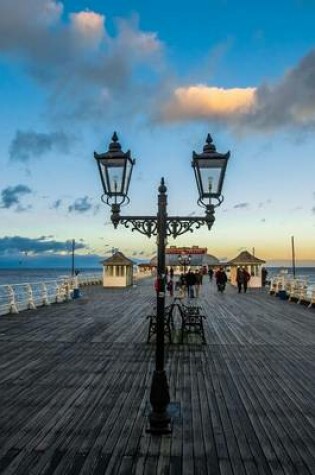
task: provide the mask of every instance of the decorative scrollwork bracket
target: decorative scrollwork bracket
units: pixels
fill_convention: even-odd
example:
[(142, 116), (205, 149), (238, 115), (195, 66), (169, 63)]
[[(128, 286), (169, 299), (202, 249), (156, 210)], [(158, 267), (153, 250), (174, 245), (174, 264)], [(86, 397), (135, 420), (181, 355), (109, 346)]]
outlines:
[[(166, 236), (171, 236), (175, 238), (188, 232), (192, 232), (196, 229), (198, 229), (203, 225), (207, 225), (208, 229), (210, 230), (215, 220), (214, 213), (214, 205), (208, 205), (207, 207), (205, 216), (199, 217), (166, 216)], [(136, 231), (148, 237), (155, 236), (158, 234), (158, 220), (157, 216), (120, 216), (119, 210), (119, 205), (112, 204), (112, 214), (111, 219), (116, 229), (119, 223), (130, 229), (132, 231)]]

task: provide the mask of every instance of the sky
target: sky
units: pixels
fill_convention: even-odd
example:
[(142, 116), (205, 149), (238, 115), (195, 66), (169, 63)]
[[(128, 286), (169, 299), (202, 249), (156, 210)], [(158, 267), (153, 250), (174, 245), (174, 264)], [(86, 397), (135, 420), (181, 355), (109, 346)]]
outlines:
[(117, 248), (129, 258), (148, 260), (156, 253), (156, 238), (148, 238), (120, 226), (116, 231), (110, 223), (110, 209), (101, 200), (102, 190), (93, 152), (105, 153), (115, 130), (124, 151), (129, 149), (136, 160), (129, 192), (130, 204), (122, 210), (124, 215), (155, 215), (157, 210), (157, 190), (161, 177), (165, 178), (168, 196), (168, 214), (182, 216), (203, 215), (204, 211), (197, 204), (198, 197), (191, 161), (193, 151), (201, 152), (209, 132), (219, 153), (231, 152), (223, 189), (224, 201), (216, 211), (216, 219), (211, 232), (204, 228), (168, 241), (168, 245), (207, 247), (209, 253), (223, 260), (231, 259), (246, 249), (272, 266), (291, 261), (291, 237), (294, 236), (296, 258), (299, 265), (315, 265), (315, 135), (315, 0), (289, 0), (282, 2), (238, 0), (195, 0), (192, 4), (178, 1), (76, 0), (0, 0), (0, 160), (0, 267), (58, 264), (69, 261), (72, 238), (76, 243), (76, 253), (86, 265), (97, 263)]

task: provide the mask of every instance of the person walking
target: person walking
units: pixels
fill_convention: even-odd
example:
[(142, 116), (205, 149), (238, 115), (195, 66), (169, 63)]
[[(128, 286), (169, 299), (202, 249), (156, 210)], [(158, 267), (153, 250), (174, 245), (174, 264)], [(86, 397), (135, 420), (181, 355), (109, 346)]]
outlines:
[(236, 276), (236, 280), (238, 288), (238, 293), (241, 293), (244, 280), (244, 278), (243, 269), (239, 267), (238, 266)]
[(216, 283), (218, 291), (219, 291), (223, 292), (225, 289), (226, 283), (228, 279), (225, 271), (222, 266), (220, 268), (216, 273), (215, 275)]
[(194, 287), (196, 283), (196, 278), (194, 273), (193, 273), (190, 268), (188, 272), (186, 275), (186, 284), (187, 288), (188, 298), (194, 298)]
[(195, 273), (195, 278), (196, 282), (195, 284), (196, 298), (198, 298), (200, 294), (200, 291), (202, 283), (202, 274), (200, 270), (196, 270)]
[(169, 292), (170, 297), (173, 297), (174, 295), (174, 284), (172, 279), (170, 279), (167, 284), (167, 289)]
[(248, 283), (251, 277), (248, 271), (244, 268), (243, 269), (243, 283), (244, 293), (246, 293), (247, 289)]
[(238, 293), (241, 293), (243, 288), (244, 293), (246, 293), (249, 280), (250, 280), (250, 275), (246, 269), (238, 267), (237, 272), (236, 278), (238, 289)]
[(262, 287), (265, 287), (267, 282), (267, 278), (268, 272), (266, 268), (264, 267), (262, 267), (261, 272)]

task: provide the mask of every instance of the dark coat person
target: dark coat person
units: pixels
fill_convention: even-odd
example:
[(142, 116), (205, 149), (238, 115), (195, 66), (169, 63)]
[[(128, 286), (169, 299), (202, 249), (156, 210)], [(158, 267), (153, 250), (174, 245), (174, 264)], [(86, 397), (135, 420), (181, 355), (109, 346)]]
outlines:
[(227, 275), (223, 267), (220, 267), (220, 269), (216, 271), (215, 276), (216, 283), (218, 291), (219, 291), (223, 292), (225, 289), (226, 283), (228, 279), (227, 280)]
[(268, 271), (267, 270), (264, 266), (261, 271), (261, 274), (262, 286), (265, 287), (267, 280)]
[(238, 292), (241, 293), (243, 288), (244, 293), (246, 293), (249, 280), (250, 280), (250, 275), (246, 269), (244, 268), (238, 268), (237, 271), (236, 279), (238, 287)]
[(196, 283), (196, 277), (194, 273), (189, 270), (185, 277), (186, 279), (186, 283), (188, 295), (188, 297), (194, 297), (194, 287)]

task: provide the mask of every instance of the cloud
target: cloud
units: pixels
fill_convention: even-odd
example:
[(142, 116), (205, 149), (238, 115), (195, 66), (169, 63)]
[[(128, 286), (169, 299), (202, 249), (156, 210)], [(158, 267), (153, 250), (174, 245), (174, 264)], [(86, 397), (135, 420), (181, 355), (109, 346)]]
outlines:
[(258, 204), (258, 208), (262, 208), (266, 206), (267, 206), (272, 203), (272, 200), (271, 199), (267, 199), (267, 200), (263, 202), (259, 202)]
[(315, 214), (315, 206), (314, 207), (313, 206), (311, 210), (313, 214)]
[(233, 206), (233, 208), (238, 209), (242, 209), (247, 208), (249, 207), (249, 203), (246, 203), (242, 202), (244, 203), (239, 203)]
[[(0, 239), (0, 255), (14, 254), (22, 252), (27, 253), (35, 254), (48, 253), (58, 253), (66, 251), (67, 253), (69, 250), (69, 241), (62, 241), (50, 240), (48, 236), (42, 236), (38, 238), (31, 238), (19, 236), (6, 236)], [(76, 243), (76, 249), (83, 249), (87, 247), (81, 243)]]
[(25, 195), (32, 193), (31, 189), (28, 186), (20, 184), (13, 187), (7, 187), (1, 191), (1, 202), (0, 207), (8, 209), (16, 206), (16, 211), (23, 211), (30, 208), (29, 206), (25, 208), (21, 205), (20, 200)]
[(17, 130), (14, 138), (10, 146), (9, 155), (11, 160), (14, 161), (26, 162), (35, 157), (40, 157), (49, 152), (54, 150), (62, 152), (69, 152), (69, 145), (70, 141), (67, 135), (62, 132), (42, 133), (38, 133), (34, 131), (23, 131)]
[[(150, 82), (155, 82), (155, 76), (163, 64), (163, 46), (155, 32), (144, 32), (139, 27), (139, 20), (136, 15), (127, 20), (119, 19), (114, 20), (114, 29), (110, 32), (106, 30), (106, 17), (94, 11), (87, 10), (63, 15), (63, 4), (54, 0), (15, 0), (13, 9), (11, 0), (0, 0), (0, 51), (23, 65), (25, 70), (44, 88), (49, 100), (46, 112), (53, 118), (62, 118), (69, 121), (93, 119), (99, 121), (104, 115), (115, 114), (137, 113), (146, 109), (145, 102), (149, 100), (149, 95), (145, 91), (151, 88)], [(145, 72), (145, 78), (141, 75), (138, 71)], [(123, 112), (120, 106), (124, 103)]]
[(78, 41), (80, 41), (86, 46), (90, 48), (96, 48), (100, 45), (102, 41), (105, 36), (105, 28), (104, 24), (105, 20), (105, 17), (92, 11), (80, 11), (82, 12), (70, 14), (71, 26), (73, 33)]
[(92, 206), (93, 206), (90, 202), (88, 196), (84, 196), (86, 197), (79, 198), (75, 200), (73, 204), (69, 205), (68, 208), (69, 213), (75, 212), (80, 213), (84, 213), (90, 210), (91, 210)]
[[(15, 0), (13, 8), (12, 0), (1, 0), (0, 31), (1, 31), (0, 40), (0, 48), (4, 50), (11, 50), (14, 48), (24, 48), (34, 46), (34, 42), (40, 32), (49, 31), (50, 27), (57, 24), (61, 17), (63, 10), (63, 4), (54, 0)], [(25, 41), (24, 46), (21, 40)]]
[[(48, 100), (46, 112), (50, 118), (61, 119), (73, 125), (75, 121), (99, 121), (109, 117), (121, 120), (124, 116), (129, 119), (146, 116), (153, 122), (184, 122), (203, 121), (223, 124), (237, 130), (264, 133), (278, 130), (284, 127), (297, 127), (307, 129), (315, 126), (315, 49), (311, 51), (274, 83), (250, 84), (246, 87), (240, 87), (236, 84), (226, 87), (198, 80), (187, 84), (187, 78), (176, 78), (173, 65), (167, 65), (164, 57), (165, 47), (155, 31), (142, 31), (137, 15), (127, 19), (116, 18), (111, 29), (107, 29), (107, 17), (95, 11), (86, 10), (65, 14), (62, 2), (55, 0), (15, 0), (13, 9), (11, 0), (0, 0), (0, 52), (23, 65), (25, 70), (43, 89)], [(11, 158), (24, 161), (59, 146), (61, 139), (51, 134), (36, 134), (33, 142), (23, 148), (18, 146), (22, 138), (17, 135), (11, 149)]]
[(315, 50), (311, 50), (299, 63), (286, 72), (280, 80), (274, 84), (265, 83), (254, 87), (225, 89), (212, 86), (194, 84), (183, 87), (176, 87), (163, 101), (158, 104), (154, 113), (157, 120), (167, 122), (182, 121), (205, 120), (223, 123), (232, 127), (250, 131), (268, 132), (278, 130), (284, 127), (314, 128), (315, 124)]
[(62, 204), (62, 200), (61, 199), (57, 199), (52, 205), (51, 207), (52, 209), (56, 209), (56, 210), (60, 208)]
[(221, 119), (228, 118), (234, 115), (242, 115), (249, 111), (255, 104), (255, 88), (235, 88), (227, 89), (215, 87), (208, 87), (205, 85), (195, 85), (197, 86), (180, 87), (175, 90), (169, 102), (164, 107), (161, 112), (161, 118), (166, 121), (183, 120), (190, 120), (210, 118), (215, 119)]
[(265, 130), (277, 129), (282, 126), (315, 126), (315, 50), (312, 50), (293, 68), (287, 72), (281, 80), (276, 85), (270, 85), (266, 84), (258, 87), (255, 96), (256, 101), (255, 106), (244, 119), (245, 125), (252, 128), (262, 128)]

